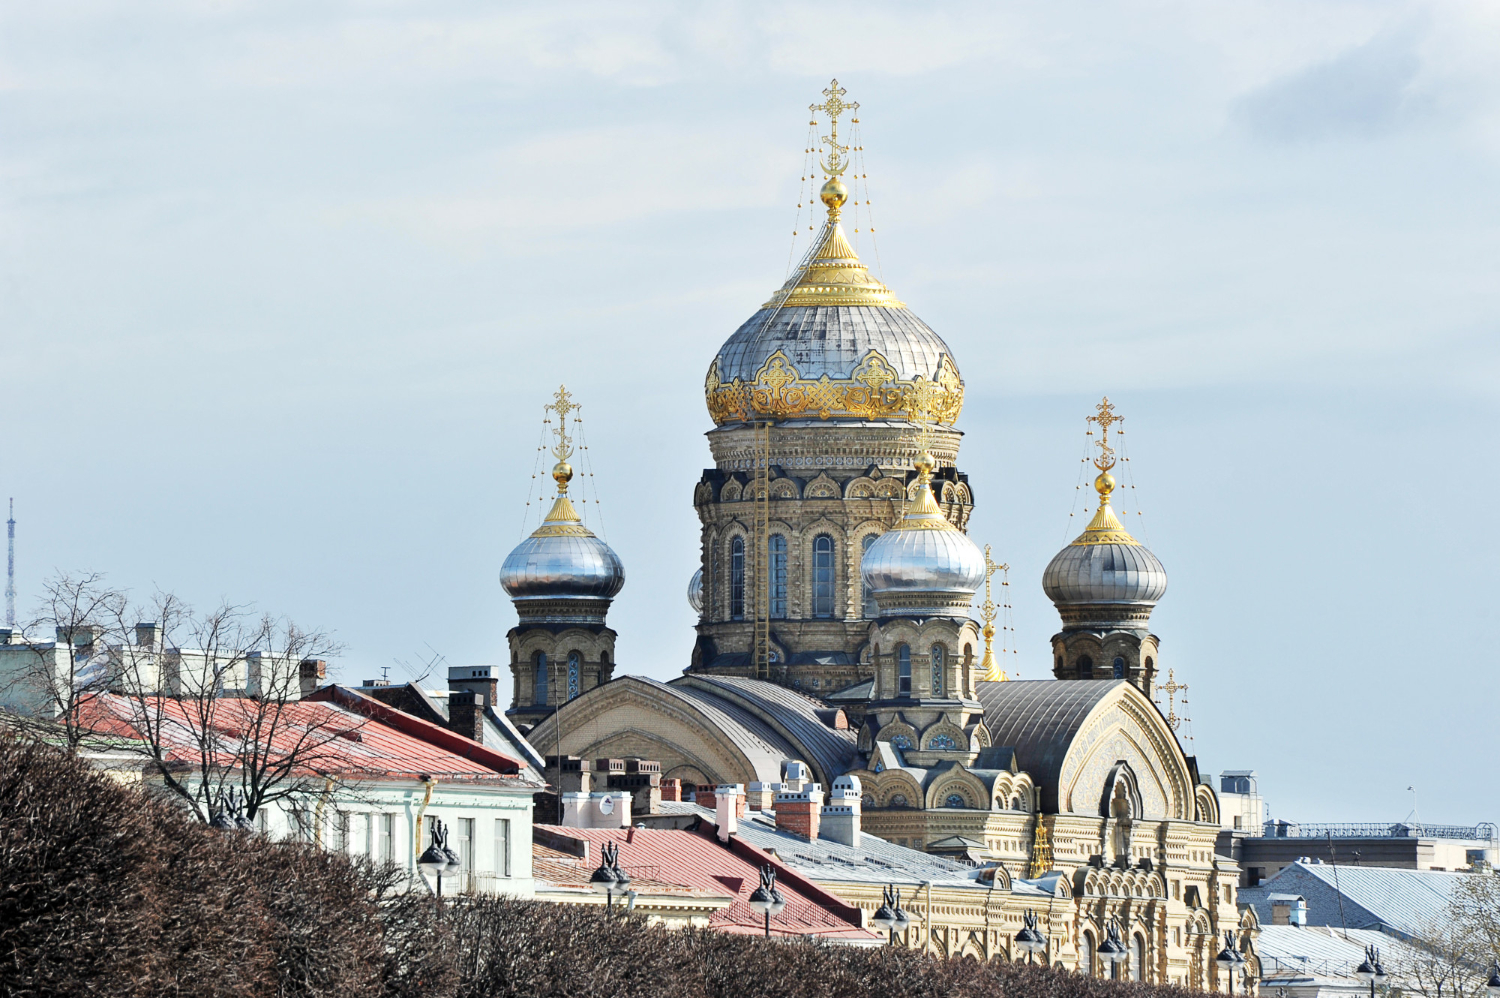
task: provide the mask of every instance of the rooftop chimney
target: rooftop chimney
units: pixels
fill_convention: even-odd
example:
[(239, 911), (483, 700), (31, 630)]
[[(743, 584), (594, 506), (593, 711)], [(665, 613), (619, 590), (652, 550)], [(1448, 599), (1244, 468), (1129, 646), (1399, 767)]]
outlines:
[(746, 805), (749, 810), (761, 811), (773, 808), (775, 793), (783, 786), (779, 783), (757, 782), (752, 782), (747, 785)]
[(737, 834), (738, 826), (738, 819), (741, 815), (744, 801), (744, 784), (720, 784), (715, 789), (715, 819), (719, 841), (727, 842), (730, 836)]
[(861, 847), (861, 824), (862, 790), (859, 779), (854, 776), (847, 775), (836, 778), (833, 784), (829, 803), (822, 808), (819, 835), (823, 838), (856, 848)]
[(631, 825), (630, 796), (622, 791), (609, 791), (597, 793), (582, 793), (566, 792), (561, 795), (563, 810), (562, 824), (567, 827), (588, 828), (625, 828)]
[(1272, 894), (1269, 898), (1272, 907), (1273, 925), (1285, 925), (1305, 927), (1307, 915), (1307, 908), (1305, 899), (1301, 896)]
[(632, 811), (636, 814), (656, 814), (660, 812), (661, 792), (660, 762), (629, 757), (624, 761), (623, 772), (612, 770), (606, 776), (608, 788), (626, 790), (633, 795)]
[(465, 691), (451, 692), (448, 699), (448, 726), (452, 731), (483, 745), (485, 696), (480, 693)]
[(663, 778), (660, 783), (661, 801), (681, 802), (683, 798), (682, 785), (681, 780), (676, 778)]
[(327, 673), (327, 664), (325, 660), (313, 659), (304, 659), (299, 664), (299, 680), (300, 696), (304, 698), (317, 691), (322, 680), (326, 679)]
[(448, 671), (448, 688), (450, 692), (469, 692), (484, 695), (486, 703), (493, 705), (498, 703), (501, 667), (493, 665), (450, 667)]
[(159, 639), (160, 631), (158, 622), (140, 622), (135, 625), (135, 641), (137, 646), (149, 648), (155, 648)]
[(784, 786), (782, 790), (774, 795), (777, 828), (811, 840), (815, 840), (819, 837), (823, 797), (820, 785), (816, 783), (804, 783), (801, 790), (789, 790)]
[(560, 792), (589, 793), (592, 788), (592, 779), (593, 763), (570, 755), (553, 755), (546, 757), (547, 776), (548, 780), (556, 779), (556, 786)]

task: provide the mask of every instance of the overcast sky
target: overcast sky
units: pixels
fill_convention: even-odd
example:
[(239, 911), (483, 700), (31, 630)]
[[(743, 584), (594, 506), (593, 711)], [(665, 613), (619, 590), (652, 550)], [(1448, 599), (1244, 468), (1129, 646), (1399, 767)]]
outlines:
[(98, 570), (143, 596), (160, 586), (205, 607), (228, 597), (332, 631), (348, 647), (333, 673), (353, 682), (441, 653), (445, 664), (503, 663), (513, 614), (495, 576), (522, 534), (542, 405), (564, 380), (582, 404), (606, 536), (625, 562), (628, 581), (612, 612), (621, 671), (670, 679), (688, 663), (694, 622), (683, 593), (699, 557), (692, 489), (708, 459), (702, 377), (718, 346), (784, 279), (810, 104), (833, 75), (858, 99), (884, 280), (951, 345), (967, 384), (962, 461), (977, 494), (971, 534), (1011, 565), (1021, 675), (1045, 677), (1056, 615), (1039, 588), (1045, 562), (1083, 526), (1074, 510), (1085, 415), (1107, 393), (1124, 415), (1135, 485), (1129, 520), (1167, 566), (1171, 586), (1153, 619), (1165, 666), (1190, 687), (1191, 741), (1204, 772), (1253, 767), (1278, 818), (1397, 821), (1418, 801), (1424, 820), (1500, 820), (1495, 641), (1500, 535), (1494, 525), (1500, 358), (1500, 8), (1492, 3), (1159, 2), (994, 4), (576, 4), (232, 2), (0, 4), (0, 497), (15, 496), (22, 615), (54, 570)]

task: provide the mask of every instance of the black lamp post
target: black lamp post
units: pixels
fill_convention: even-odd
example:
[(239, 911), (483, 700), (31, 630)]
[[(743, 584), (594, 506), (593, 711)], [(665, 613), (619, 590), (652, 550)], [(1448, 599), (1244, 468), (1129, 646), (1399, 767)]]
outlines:
[(1489, 998), (1500, 998), (1500, 963), (1497, 963), (1492, 966), (1492, 971), (1486, 986), (1486, 990)]
[(439, 818), (433, 816), (431, 830), (431, 843), (418, 859), (417, 865), (423, 873), (434, 878), (436, 882), (436, 898), (439, 914), (441, 914), (442, 878), (445, 873), (451, 874), (462, 868), (461, 858), (447, 847), (448, 831)]
[(1110, 919), (1106, 929), (1106, 938), (1100, 945), (1098, 949), (1098, 957), (1109, 964), (1111, 979), (1118, 979), (1118, 970), (1119, 964), (1128, 958), (1128, 952), (1121, 938), (1117, 919)]
[(632, 879), (618, 864), (619, 850), (618, 845), (611, 843), (605, 843), (601, 851), (601, 864), (590, 877), (590, 884), (596, 892), (607, 894), (607, 908), (611, 908), (614, 893), (627, 893)]
[(900, 892), (890, 884), (884, 890), (883, 903), (870, 921), (878, 927), (889, 931), (889, 945), (894, 946), (896, 933), (905, 931), (911, 921), (900, 905)]
[(770, 920), (772, 915), (780, 913), (786, 907), (786, 902), (775, 886), (776, 874), (774, 868), (767, 866), (760, 870), (760, 884), (747, 901), (753, 909), (763, 913), (765, 921), (765, 938), (770, 939)]
[(1047, 941), (1037, 929), (1037, 918), (1033, 910), (1027, 909), (1024, 915), (1024, 928), (1017, 933), (1015, 938), (1017, 947), (1027, 954), (1029, 964), (1033, 963), (1034, 955), (1045, 951), (1047, 947)]
[(1363, 982), (1369, 985), (1371, 998), (1375, 998), (1376, 985), (1383, 985), (1387, 978), (1380, 961), (1380, 955), (1377, 947), (1371, 945), (1366, 948), (1365, 959), (1354, 971), (1354, 976)]
[(1233, 994), (1233, 977), (1235, 968), (1247, 963), (1235, 947), (1233, 932), (1225, 929), (1224, 938), (1224, 947), (1216, 957), (1216, 964), (1228, 974), (1226, 993)]

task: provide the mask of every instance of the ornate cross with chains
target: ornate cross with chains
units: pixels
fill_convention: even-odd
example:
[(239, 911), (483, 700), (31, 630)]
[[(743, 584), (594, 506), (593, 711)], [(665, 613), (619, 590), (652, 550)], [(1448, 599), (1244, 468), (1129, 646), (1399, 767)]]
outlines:
[(557, 439), (551, 451), (559, 462), (565, 461), (572, 453), (572, 442), (567, 430), (567, 417), (569, 413), (578, 410), (581, 406), (572, 402), (572, 396), (563, 384), (554, 395), (554, 401), (543, 407), (545, 411), (556, 412), (558, 419), (558, 424), (554, 431)]
[(847, 91), (840, 87), (837, 80), (833, 78), (829, 88), (822, 91), (826, 99), (823, 103), (810, 105), (809, 110), (815, 115), (820, 111), (829, 116), (831, 135), (822, 137), (822, 142), (830, 146), (830, 152), (825, 163), (820, 164), (829, 176), (837, 177), (847, 169), (848, 163), (843, 154), (848, 151), (848, 146), (839, 146), (837, 132), (839, 116), (845, 112), (857, 112), (860, 105), (856, 102), (848, 104), (841, 99)]
[(1166, 721), (1174, 731), (1180, 726), (1181, 721), (1175, 714), (1175, 697), (1178, 692), (1185, 692), (1189, 687), (1185, 684), (1175, 683), (1174, 670), (1169, 669), (1169, 678), (1167, 683), (1154, 685), (1158, 692), (1167, 692), (1169, 696), (1169, 709)]
[(1109, 429), (1113, 425), (1123, 421), (1124, 416), (1119, 416), (1114, 413), (1114, 407), (1106, 395), (1096, 407), (1097, 414), (1086, 418), (1088, 422), (1099, 426), (1102, 431), (1102, 439), (1096, 444), (1100, 449), (1100, 456), (1094, 460), (1094, 465), (1102, 471), (1107, 471), (1115, 465), (1114, 450), (1108, 446)]

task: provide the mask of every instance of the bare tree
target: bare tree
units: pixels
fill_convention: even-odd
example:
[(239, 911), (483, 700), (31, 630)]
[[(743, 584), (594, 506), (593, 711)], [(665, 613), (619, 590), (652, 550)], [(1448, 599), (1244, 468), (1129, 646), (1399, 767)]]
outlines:
[(253, 818), (261, 808), (285, 801), (295, 813), (330, 795), (336, 783), (351, 773), (350, 742), (358, 741), (363, 719), (321, 703), (302, 703), (302, 697), (317, 686), (327, 658), (339, 649), (326, 635), (268, 615), (255, 615), (246, 607), (227, 603), (200, 615), (169, 594), (158, 594), (153, 610), (160, 629), (161, 647), (120, 649), (118, 694), (100, 702), (110, 716), (99, 720), (126, 726), (168, 793), (182, 800), (202, 821), (209, 821), (232, 792), (244, 805), (246, 817)]
[(22, 627), (21, 642), (9, 644), (2, 694), (11, 710), (3, 716), (13, 726), (46, 730), (49, 735), (60, 738), (69, 754), (75, 754), (90, 731), (81, 721), (86, 705), (108, 690), (110, 678), (110, 647), (127, 641), (127, 618), (130, 606), (125, 592), (107, 585), (101, 573), (59, 574), (46, 580), (42, 602), (31, 620)]
[(1485, 865), (1472, 875), (1460, 879), (1456, 884), (1450, 904), (1450, 917), (1470, 941), (1470, 945), (1486, 965), (1500, 960), (1500, 878)]

